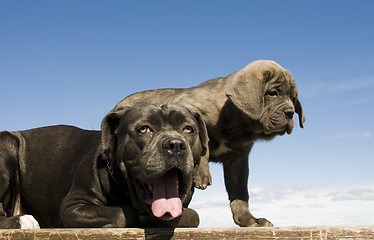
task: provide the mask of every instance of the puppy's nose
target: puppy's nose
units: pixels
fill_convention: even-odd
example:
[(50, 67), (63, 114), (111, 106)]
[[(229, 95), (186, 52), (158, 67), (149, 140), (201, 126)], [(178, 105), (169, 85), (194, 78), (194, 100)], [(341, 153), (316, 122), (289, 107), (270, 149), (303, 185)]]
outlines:
[(186, 152), (186, 145), (184, 141), (178, 138), (171, 138), (163, 142), (162, 146), (163, 148), (164, 149), (171, 154), (175, 155), (177, 154), (181, 154), (185, 152)]
[(288, 108), (290, 109), (285, 109), (284, 112), (285, 116), (289, 119), (292, 119), (294, 114), (294, 109)]

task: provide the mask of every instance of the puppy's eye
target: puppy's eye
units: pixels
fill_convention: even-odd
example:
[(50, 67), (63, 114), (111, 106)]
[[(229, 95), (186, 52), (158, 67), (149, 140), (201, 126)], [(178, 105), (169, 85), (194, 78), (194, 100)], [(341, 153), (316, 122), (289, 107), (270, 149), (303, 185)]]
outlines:
[(153, 132), (152, 131), (149, 127), (145, 125), (146, 126), (142, 126), (137, 129), (137, 133), (138, 132), (142, 134)]
[(194, 131), (193, 127), (189, 126), (186, 126), (183, 130), (184, 133), (190, 134), (194, 132)]
[(278, 91), (276, 90), (271, 90), (267, 92), (267, 95), (274, 97), (278, 96)]

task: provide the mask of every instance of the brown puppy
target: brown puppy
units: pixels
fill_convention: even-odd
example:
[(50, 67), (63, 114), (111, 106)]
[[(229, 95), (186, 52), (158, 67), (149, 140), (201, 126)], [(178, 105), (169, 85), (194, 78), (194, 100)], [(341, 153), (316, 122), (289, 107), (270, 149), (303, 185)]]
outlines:
[[(241, 226), (273, 226), (270, 222), (263, 218), (257, 219), (249, 212), (248, 201), (249, 197), (247, 186), (249, 170), (248, 165), (248, 156), (254, 142), (258, 139), (272, 140), (276, 135), (290, 134), (294, 125), (294, 113), (298, 113), (300, 128), (304, 125), (305, 117), (298, 96), (296, 85), (290, 73), (273, 61), (261, 60), (252, 63), (240, 70), (226, 77), (214, 79), (195, 87), (183, 89), (163, 89), (151, 90), (134, 94), (126, 98), (117, 104), (115, 108), (130, 106), (141, 103), (166, 104), (171, 103), (183, 105), (201, 112), (208, 129), (209, 139), (209, 161), (223, 162), (226, 189), (228, 193), (232, 212), (235, 223)], [(211, 177), (209, 172), (208, 157), (201, 160), (194, 182), (195, 186), (202, 189), (211, 184)]]

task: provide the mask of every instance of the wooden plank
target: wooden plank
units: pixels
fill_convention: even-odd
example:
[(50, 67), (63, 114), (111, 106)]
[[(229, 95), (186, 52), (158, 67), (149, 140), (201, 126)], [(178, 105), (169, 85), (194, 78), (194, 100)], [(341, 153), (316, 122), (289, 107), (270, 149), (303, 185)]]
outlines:
[(0, 230), (0, 239), (14, 240), (17, 239), (33, 240), (37, 239), (46, 240), (56, 240), (60, 239), (73, 240), (91, 240), (112, 239), (116, 240), (137, 239), (164, 239), (199, 240), (207, 239), (211, 240), (232, 239), (244, 239), (277, 240), (283, 239), (292, 240), (325, 240), (354, 239), (358, 240), (365, 239), (374, 239), (374, 226), (368, 226), (366, 227), (310, 227), (306, 228), (302, 227), (263, 228), (227, 228), (167, 229), (158, 229), (154, 228), (140, 229), (136, 228), (106, 229), (52, 229), (30, 230)]

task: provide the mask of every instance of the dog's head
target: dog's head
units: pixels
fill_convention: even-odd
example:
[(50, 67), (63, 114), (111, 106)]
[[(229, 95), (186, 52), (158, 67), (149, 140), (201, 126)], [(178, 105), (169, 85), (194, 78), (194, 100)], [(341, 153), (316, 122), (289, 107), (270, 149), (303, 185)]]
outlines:
[(290, 73), (284, 69), (278, 64), (273, 61), (267, 60), (261, 60), (253, 62), (237, 72), (236, 72), (226, 78), (230, 82), (229, 88), (226, 94), (235, 106), (248, 118), (252, 121), (257, 121), (259, 125), (257, 132), (263, 139), (270, 139), (278, 135), (286, 133), (291, 134), (294, 124), (294, 112), (298, 114), (300, 127), (303, 128), (303, 124), (305, 120), (305, 116), (299, 99), (295, 82)]
[(136, 209), (145, 210), (149, 215), (166, 220), (174, 219), (182, 213), (182, 206), (185, 196), (191, 191), (194, 168), (199, 164), (201, 156), (206, 154), (208, 139), (206, 127), (199, 113), (191, 111), (184, 107), (175, 105), (139, 105), (133, 107), (117, 108), (108, 113), (102, 122), (102, 143), (103, 147), (102, 158), (110, 162), (113, 167), (126, 181)]

